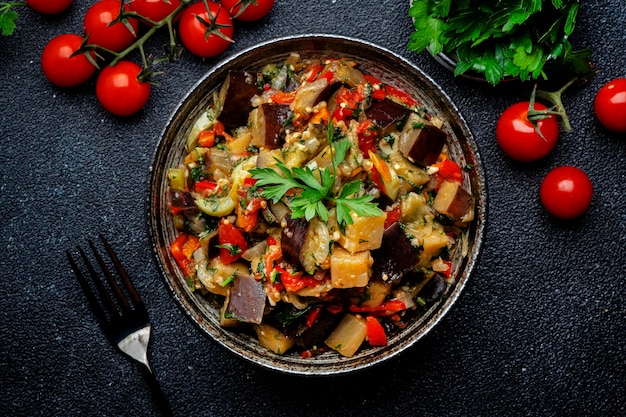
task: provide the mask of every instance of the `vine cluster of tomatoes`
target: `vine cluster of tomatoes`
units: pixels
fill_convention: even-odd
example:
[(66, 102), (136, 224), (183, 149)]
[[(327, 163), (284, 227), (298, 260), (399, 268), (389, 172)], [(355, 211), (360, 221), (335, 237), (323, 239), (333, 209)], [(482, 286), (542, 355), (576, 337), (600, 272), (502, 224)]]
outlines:
[[(163, 61), (175, 61), (185, 49), (200, 58), (214, 57), (225, 51), (233, 41), (234, 20), (251, 21), (260, 19), (269, 13), (274, 4), (274, 0), (223, 0), (219, 2), (203, 0), (98, 0), (85, 12), (82, 34), (69, 33), (61, 34), (50, 40), (42, 52), (41, 61), (43, 72), (50, 82), (60, 87), (73, 87), (86, 83), (97, 71), (96, 90), (97, 99), (107, 111), (119, 116), (129, 116), (141, 110), (149, 100), (154, 73), (151, 69), (154, 64)], [(145, 53), (144, 45), (159, 29), (169, 33), (169, 42), (164, 56), (154, 60)], [(71, 6), (72, 0), (27, 0), (28, 5), (38, 12), (49, 14), (59, 13)], [(126, 58), (133, 51), (139, 51), (142, 61), (140, 65)]]
[[(514, 160), (521, 162), (535, 161), (544, 157), (554, 148), (559, 138), (560, 129), (557, 117), (563, 112), (550, 109), (535, 101), (534, 91), (530, 100), (516, 103), (507, 108), (500, 116), (496, 126), (496, 136), (498, 144), (504, 153)], [(593, 190), (592, 183), (586, 173), (577, 167), (567, 165), (554, 168), (544, 177), (539, 190), (540, 200), (549, 213), (560, 219), (576, 219), (586, 212), (592, 200)], [(626, 134), (626, 78), (616, 78), (599, 89), (594, 100), (594, 111), (598, 120), (606, 129), (619, 134)], [(560, 93), (565, 89), (561, 89), (556, 98), (550, 101), (560, 103)], [(544, 98), (549, 98), (551, 94), (544, 94)]]

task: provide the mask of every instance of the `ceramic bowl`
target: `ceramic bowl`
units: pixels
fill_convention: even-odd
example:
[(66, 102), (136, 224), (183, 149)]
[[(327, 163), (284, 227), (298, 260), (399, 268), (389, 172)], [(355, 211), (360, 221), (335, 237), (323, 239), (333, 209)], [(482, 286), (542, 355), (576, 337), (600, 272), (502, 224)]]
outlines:
[[(208, 71), (180, 100), (163, 128), (151, 168), (147, 197), (147, 221), (154, 254), (161, 273), (176, 302), (199, 329), (211, 339), (237, 356), (269, 369), (292, 374), (309, 375), (330, 375), (352, 372), (376, 365), (406, 350), (417, 342), (435, 326), (456, 302), (476, 265), (482, 243), (486, 217), (485, 179), (478, 149), (469, 128), (457, 108), (443, 90), (421, 70), (399, 55), (371, 43), (356, 39), (331, 35), (299, 35), (267, 41), (242, 51), (226, 59)], [(445, 120), (449, 137), (448, 145), (453, 159), (475, 168), (465, 174), (464, 185), (476, 197), (475, 220), (467, 230), (467, 253), (456, 252), (453, 272), (454, 283), (443, 297), (401, 331), (389, 338), (387, 346), (374, 348), (363, 346), (352, 358), (342, 357), (332, 350), (312, 358), (304, 359), (297, 353), (276, 355), (261, 347), (253, 336), (220, 327), (218, 310), (199, 292), (191, 292), (168, 249), (177, 235), (168, 208), (168, 188), (167, 169), (179, 164), (185, 156), (185, 141), (195, 121), (206, 106), (212, 91), (220, 86), (229, 70), (238, 69), (260, 69), (264, 64), (281, 62), (294, 50), (304, 57), (347, 57), (356, 60), (362, 69), (387, 83), (406, 91), (425, 105), (429, 111)]]

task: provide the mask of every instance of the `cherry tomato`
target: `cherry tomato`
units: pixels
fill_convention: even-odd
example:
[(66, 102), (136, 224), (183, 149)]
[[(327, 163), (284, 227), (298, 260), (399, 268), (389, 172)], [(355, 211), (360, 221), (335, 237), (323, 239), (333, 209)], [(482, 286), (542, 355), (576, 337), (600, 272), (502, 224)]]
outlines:
[(596, 116), (602, 125), (611, 131), (620, 132), (626, 132), (626, 78), (617, 78), (607, 83), (598, 91), (594, 100), (594, 109)]
[(177, 8), (180, 4), (180, 0), (134, 0), (129, 4), (132, 10), (152, 21), (157, 22), (165, 18)]
[(553, 215), (562, 219), (572, 219), (580, 216), (586, 211), (590, 204), (593, 193), (593, 187), (590, 180), (584, 171), (572, 166), (562, 166), (555, 168), (546, 175), (540, 187), (540, 198), (545, 208)]
[(73, 0), (26, 0), (26, 3), (34, 10), (40, 13), (45, 14), (57, 14), (67, 9), (71, 4)]
[(106, 110), (118, 116), (129, 116), (141, 110), (148, 100), (150, 95), (151, 88), (151, 84), (147, 82), (138, 80), (138, 76), (142, 70), (141, 66), (129, 61), (121, 61), (113, 66), (107, 66), (101, 72), (96, 83), (96, 94), (99, 101)]
[(96, 67), (90, 62), (85, 54), (81, 54), (74, 56), (71, 55), (80, 48), (83, 38), (75, 34), (61, 34), (52, 39), (43, 49), (41, 59), (42, 70), (49, 81), (56, 85), (63, 87), (72, 87), (77, 86), (87, 81), (95, 71)]
[(222, 0), (221, 3), (229, 12), (231, 16), (239, 20), (249, 22), (259, 20), (269, 13), (274, 4), (274, 0)]
[[(122, 2), (119, 0), (100, 0), (92, 5), (85, 14), (83, 23), (86, 36), (90, 36), (88, 40), (90, 44), (95, 44), (112, 51), (119, 52), (125, 49), (129, 46), (136, 40), (139, 27), (138, 19), (132, 18), (127, 18), (127, 24), (120, 22), (110, 25), (110, 23), (118, 17), (120, 13)], [(130, 10), (126, 4), (124, 10)]]
[[(548, 118), (537, 121), (537, 127), (541, 131), (543, 138), (538, 134), (533, 124), (528, 119), (529, 101), (515, 103), (509, 107), (503, 112), (498, 121), (496, 127), (496, 135), (497, 141), (501, 149), (510, 157), (515, 160), (523, 162), (535, 161), (545, 156), (555, 147), (559, 134), (559, 127), (558, 122), (555, 116), (551, 115)], [(540, 103), (535, 103), (534, 109), (539, 110), (545, 110), (548, 108)]]
[(191, 53), (197, 56), (205, 58), (216, 56), (226, 50), (232, 41), (234, 31), (232, 19), (226, 8), (215, 2), (208, 1), (207, 4), (211, 13), (210, 18), (203, 2), (193, 3), (183, 11), (180, 18), (179, 27), (180, 36), (183, 44)]

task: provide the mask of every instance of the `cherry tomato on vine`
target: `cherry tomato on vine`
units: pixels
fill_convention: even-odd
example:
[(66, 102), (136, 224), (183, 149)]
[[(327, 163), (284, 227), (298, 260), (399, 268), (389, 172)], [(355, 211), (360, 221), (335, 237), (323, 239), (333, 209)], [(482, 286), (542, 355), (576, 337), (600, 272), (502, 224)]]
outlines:
[(232, 17), (239, 20), (250, 22), (259, 20), (268, 14), (271, 10), (274, 4), (274, 0), (222, 0), (221, 2), (223, 6), (227, 8)]
[(132, 10), (154, 22), (157, 22), (165, 18), (177, 8), (180, 4), (180, 0), (134, 0), (129, 4)]
[[(133, 18), (126, 19), (126, 22), (120, 22), (110, 25), (110, 23), (118, 17), (120, 13), (122, 2), (119, 0), (100, 0), (93, 4), (85, 14), (83, 23), (86, 36), (89, 36), (88, 43), (97, 45), (115, 52), (119, 52), (125, 49), (129, 46), (136, 40), (139, 27), (139, 23), (137, 19)], [(126, 4), (124, 10), (130, 10)]]
[(83, 38), (75, 34), (61, 34), (49, 41), (42, 51), (41, 60), (42, 70), (49, 81), (58, 86), (65, 87), (73, 87), (82, 84), (88, 80), (97, 69), (88, 59), (86, 55), (82, 54), (71, 56), (80, 48)]
[(232, 19), (226, 8), (216, 2), (208, 1), (207, 4), (211, 13), (210, 16), (205, 7), (204, 2), (200, 2), (192, 4), (181, 13), (179, 24), (180, 37), (185, 48), (195, 55), (204, 58), (213, 57), (218, 55), (228, 48), (230, 45), (234, 31)]
[(563, 219), (573, 219), (582, 215), (589, 208), (593, 193), (593, 186), (589, 178), (583, 170), (572, 166), (561, 166), (555, 168), (546, 175), (540, 187), (540, 198), (545, 208), (554, 216)]
[(26, 0), (26, 2), (31, 8), (37, 12), (44, 14), (57, 14), (67, 9), (71, 4), (73, 0)]
[(108, 111), (119, 116), (129, 116), (141, 110), (147, 102), (150, 96), (151, 86), (149, 82), (139, 80), (138, 77), (142, 70), (141, 66), (129, 61), (121, 61), (113, 66), (107, 66), (101, 72), (96, 83), (96, 96), (103, 107)]
[[(559, 125), (555, 115), (550, 115), (544, 119), (536, 121), (538, 129), (542, 132), (543, 138), (538, 134), (532, 122), (528, 119), (529, 105), (529, 101), (523, 101), (512, 105), (503, 112), (498, 121), (496, 127), (496, 135), (497, 141), (501, 149), (510, 157), (515, 160), (523, 162), (535, 161), (547, 155), (556, 145), (559, 134)], [(535, 102), (534, 109), (540, 111), (547, 110), (546, 106)]]
[(597, 93), (594, 100), (594, 109), (596, 116), (602, 125), (611, 131), (620, 132), (626, 132), (626, 78), (617, 78), (605, 84)]

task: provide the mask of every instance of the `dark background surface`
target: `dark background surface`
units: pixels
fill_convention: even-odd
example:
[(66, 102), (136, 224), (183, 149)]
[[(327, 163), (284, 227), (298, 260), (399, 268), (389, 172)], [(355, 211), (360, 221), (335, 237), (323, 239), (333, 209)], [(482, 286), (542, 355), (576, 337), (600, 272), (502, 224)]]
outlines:
[[(85, 11), (92, 2), (76, 1), (68, 12), (49, 18), (23, 8), (15, 34), (0, 41), (0, 414), (20, 416), (146, 416), (158, 414), (138, 368), (113, 350), (103, 337), (66, 262), (64, 252), (103, 231), (124, 261), (147, 305), (153, 322), (152, 362), (178, 416), (345, 416), (586, 415), (609, 416), (626, 415), (626, 309), (625, 304), (626, 192), (626, 139), (601, 128), (593, 117), (592, 100), (597, 89), (611, 78), (626, 76), (626, 5), (623, 0), (582, 2), (573, 45), (592, 48), (599, 73), (588, 85), (567, 92), (564, 98), (574, 129), (562, 136), (554, 152), (533, 164), (515, 164), (501, 153), (495, 141), (494, 126), (500, 112), (523, 97), (507, 87), (496, 88), (455, 78), (426, 54), (409, 53), (406, 46), (412, 28), (407, 1), (310, 0), (277, 0), (272, 13), (259, 23), (237, 25), (234, 44), (221, 58), (202, 60), (185, 53), (177, 63), (160, 67), (165, 71), (143, 112), (123, 120), (105, 112), (94, 97), (94, 80), (77, 89), (60, 89), (47, 82), (40, 68), (40, 51), (53, 36), (65, 32), (80, 32)], [(408, 351), (386, 363), (355, 375), (319, 379), (287, 376), (260, 369), (233, 356), (201, 334), (179, 310), (157, 272), (144, 224), (144, 200), (147, 175), (161, 128), (178, 99), (218, 60), (257, 42), (284, 35), (316, 32), (355, 36), (393, 50), (421, 67), (449, 94), (467, 120), (481, 149), (488, 187), (488, 224), (481, 260), (461, 297), (438, 327)], [(537, 193), (543, 176), (553, 167), (569, 163), (586, 170), (596, 188), (591, 207), (584, 217), (570, 222), (558, 222), (542, 209)], [(157, 54), (164, 38), (149, 43)]]

